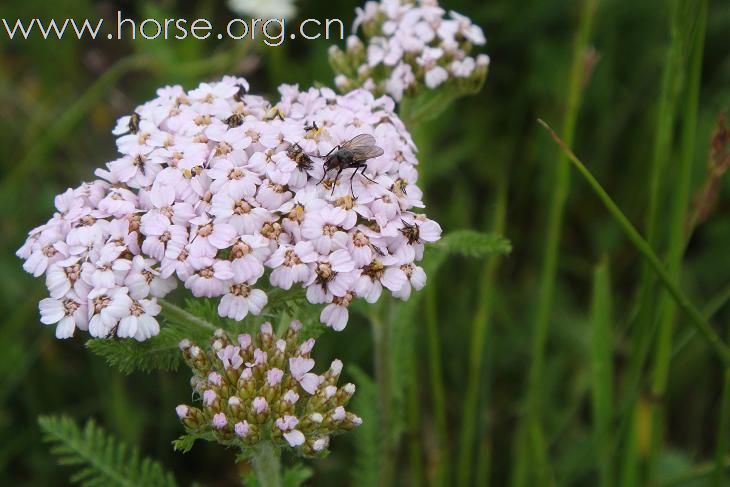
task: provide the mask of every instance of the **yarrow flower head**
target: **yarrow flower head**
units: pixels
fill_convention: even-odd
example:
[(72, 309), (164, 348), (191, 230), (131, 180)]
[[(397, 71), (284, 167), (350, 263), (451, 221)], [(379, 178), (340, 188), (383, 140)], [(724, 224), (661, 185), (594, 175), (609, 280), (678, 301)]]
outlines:
[[(71, 337), (77, 327), (96, 337), (133, 337), (141, 341), (159, 333), (157, 298), (164, 297), (180, 283), (196, 297), (219, 298), (219, 316), (238, 320), (261, 313), (267, 304), (266, 284), (286, 290), (300, 285), (311, 303), (324, 305), (320, 321), (339, 331), (348, 321), (348, 305), (358, 297), (374, 303), (385, 288), (401, 299), (425, 285), (425, 273), (416, 263), (422, 258), (424, 244), (440, 238), (440, 225), (412, 209), (422, 208), (414, 143), (394, 111), (393, 101), (359, 89), (340, 97), (327, 88), (302, 91), (295, 86), (280, 86), (281, 99), (274, 106), (262, 97), (249, 94), (246, 79), (225, 76), (220, 82), (205, 83), (187, 92), (177, 85), (158, 90), (157, 97), (119, 120), (114, 131), (120, 156), (95, 173), (100, 178), (55, 197), (56, 213), (47, 223), (31, 231), (18, 255), (25, 260), (24, 268), (37, 277), (44, 276), (51, 296), (40, 303), (41, 322), (55, 325), (58, 338)], [(368, 160), (363, 176), (352, 169), (325, 171), (322, 156), (361, 133), (372, 136), (384, 154)]]
[(489, 63), (487, 54), (471, 55), (472, 47), (486, 44), (486, 39), (481, 29), (467, 17), (453, 11), (446, 12), (435, 0), (383, 0), (366, 2), (363, 8), (357, 8), (352, 34), (348, 39), (345, 51), (334, 45), (330, 50), (330, 61), (336, 73), (335, 83), (344, 93), (360, 86), (378, 95), (387, 94), (399, 102), (405, 95), (413, 95), (422, 90), (443, 89), (465, 94), (477, 91), (485, 79)]
[(199, 437), (212, 438), (219, 443), (249, 449), (262, 441), (271, 441), (277, 446), (291, 449), (301, 456), (322, 456), (327, 453), (330, 437), (350, 430), (361, 424), (362, 419), (344, 409), (355, 391), (355, 386), (349, 383), (340, 387), (336, 386), (343, 364), (338, 360), (333, 361), (329, 369), (322, 374), (314, 374), (315, 361), (309, 357), (315, 340), (299, 341), (300, 322), (293, 321), (281, 339), (274, 335), (270, 324), (265, 323), (255, 338), (247, 334), (237, 336), (235, 343), (221, 330), (217, 331), (210, 345), (205, 350), (185, 340), (179, 344), (185, 360), (194, 372), (191, 382), (195, 394), (203, 401), (200, 408), (187, 405), (177, 405), (176, 412), (189, 434)]

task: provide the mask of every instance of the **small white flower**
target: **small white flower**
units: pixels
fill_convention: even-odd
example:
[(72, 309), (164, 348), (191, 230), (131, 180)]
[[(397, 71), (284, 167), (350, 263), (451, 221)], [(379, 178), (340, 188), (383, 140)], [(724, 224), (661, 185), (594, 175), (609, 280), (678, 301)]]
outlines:
[(118, 326), (117, 335), (121, 338), (134, 338), (138, 341), (143, 341), (159, 334), (160, 327), (158, 321), (154, 318), (160, 313), (161, 307), (153, 300), (141, 299), (138, 301), (133, 301), (129, 309), (129, 315), (121, 319)]
[(314, 394), (320, 382), (319, 376), (310, 372), (309, 372), (314, 366), (314, 360), (307, 358), (297, 357), (289, 360), (289, 366), (292, 376), (299, 382), (301, 387), (309, 394)]
[(233, 283), (228, 285), (228, 293), (223, 296), (218, 307), (218, 313), (223, 317), (227, 317), (239, 321), (249, 314), (258, 315), (269, 300), (264, 292), (258, 289), (253, 289), (246, 284), (237, 284)]
[(89, 333), (94, 337), (107, 337), (110, 333), (118, 324), (121, 319), (129, 315), (130, 308), (132, 304), (132, 300), (128, 295), (128, 291), (126, 287), (110, 288), (95, 288), (88, 295), (88, 299)]
[(64, 300), (47, 298), (40, 301), (39, 306), (41, 317), (41, 322), (46, 325), (57, 324), (56, 329), (56, 337), (60, 339), (72, 337), (76, 327), (83, 329), (88, 328), (87, 319), (88, 321), (86, 304), (79, 302), (77, 297), (72, 294)]

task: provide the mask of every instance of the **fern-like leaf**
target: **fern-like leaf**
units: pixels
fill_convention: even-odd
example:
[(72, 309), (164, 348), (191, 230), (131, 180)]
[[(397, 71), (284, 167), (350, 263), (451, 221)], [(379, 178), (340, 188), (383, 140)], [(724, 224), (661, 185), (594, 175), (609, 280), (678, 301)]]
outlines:
[(108, 364), (127, 374), (137, 371), (149, 372), (156, 370), (168, 371), (177, 369), (182, 359), (177, 345), (182, 339), (187, 338), (198, 344), (205, 343), (217, 328), (222, 328), (233, 334), (246, 332), (255, 333), (263, 320), (269, 319), (274, 322), (281, 321), (283, 316), (287, 318), (285, 325), (289, 324), (288, 320), (297, 319), (304, 325), (301, 334), (304, 338), (317, 337), (325, 328), (319, 322), (320, 309), (308, 303), (303, 289), (289, 290), (274, 289), (267, 292), (270, 301), (261, 316), (251, 315), (240, 321), (221, 318), (218, 314), (216, 301), (211, 299), (189, 299), (183, 308), (161, 299), (163, 321), (159, 335), (143, 342), (138, 342), (131, 339), (89, 339), (85, 345), (94, 353), (104, 358)]
[(72, 483), (88, 487), (122, 486), (126, 487), (147, 486), (171, 487), (177, 485), (173, 476), (164, 470), (160, 464), (147, 458), (141, 458), (139, 451), (129, 447), (109, 435), (90, 419), (82, 430), (71, 418), (64, 416), (41, 416), (38, 421), (46, 441), (52, 444), (51, 452), (57, 457), (60, 465), (79, 467), (79, 469), (70, 479)]
[(172, 442), (174, 450), (182, 453), (186, 453), (190, 451), (194, 445), (198, 438), (198, 436), (187, 434), (181, 436), (177, 439)]
[(178, 346), (180, 341), (185, 338), (190, 339), (197, 343), (204, 343), (211, 335), (218, 325), (210, 322), (201, 307), (208, 305), (204, 303), (199, 303), (194, 311), (190, 311), (161, 300), (163, 323), (159, 334), (143, 342), (138, 342), (132, 339), (91, 339), (86, 342), (87, 349), (104, 358), (109, 365), (115, 367), (123, 373), (128, 374), (136, 371), (149, 372), (156, 370), (168, 371), (177, 369), (181, 360), (181, 356)]
[(149, 372), (155, 370), (169, 371), (177, 369), (180, 361), (180, 355), (177, 345), (181, 338), (177, 339), (174, 343), (166, 339), (167, 331), (163, 330), (160, 335), (142, 343), (135, 342), (128, 340), (91, 339), (86, 342), (86, 347), (94, 353), (104, 358), (108, 365), (115, 367), (125, 375), (137, 371)]

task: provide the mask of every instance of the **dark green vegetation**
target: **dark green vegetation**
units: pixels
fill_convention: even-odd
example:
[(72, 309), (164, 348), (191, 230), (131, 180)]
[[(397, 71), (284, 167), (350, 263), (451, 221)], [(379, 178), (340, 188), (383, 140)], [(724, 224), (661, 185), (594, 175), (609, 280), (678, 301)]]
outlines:
[[(730, 4), (724, 1), (456, 0), (445, 3), (485, 28), (492, 65), (486, 87), (479, 95), (457, 101), (447, 112), (415, 130), (420, 152), (421, 184), (430, 213), (448, 233), (467, 228), (504, 235), (513, 243), (510, 256), (464, 255), (481, 246), (466, 235), (427, 257), (430, 284), (408, 306), (396, 308), (394, 383), (399, 387), (392, 423), (403, 432), (396, 471), (401, 482), (467, 485), (713, 485), (728, 484), (720, 468), (730, 464), (730, 373), (698, 328), (708, 324), (722, 339), (730, 339), (730, 187), (719, 169), (730, 165), (728, 135), (717, 135), (718, 117), (730, 108)], [(92, 176), (93, 169), (114, 157), (112, 124), (166, 82), (190, 86), (233, 71), (249, 77), (254, 92), (272, 93), (280, 82), (330, 83), (326, 41), (284, 43), (280, 48), (198, 41), (99, 42), (83, 45), (77, 41), (10, 41), (0, 40), (0, 310), (0, 485), (65, 485), (73, 469), (57, 466), (37, 423), (38, 415), (66, 413), (83, 424), (91, 417), (109, 433), (157, 460), (183, 484), (232, 485), (243, 472), (234, 467), (234, 452), (200, 442), (187, 454), (173, 453), (170, 442), (182, 433), (173, 406), (189, 400), (188, 372), (134, 372), (126, 376), (86, 349), (83, 337), (61, 342), (38, 323), (36, 305), (45, 288), (23, 272), (14, 252), (30, 228), (49, 218), (55, 194)], [(358, 433), (333, 440), (333, 454), (313, 463), (312, 485), (371, 485), (379, 471), (378, 386), (372, 382), (372, 340), (366, 316), (355, 315), (344, 332), (322, 334), (316, 352), (326, 362), (337, 356), (347, 363), (346, 377), (359, 385), (353, 406), (366, 422)], [(535, 121), (539, 116), (554, 128), (647, 241), (666, 273), (660, 280), (645, 248), (640, 253), (620, 223), (571, 165), (549, 134)], [(0, 6), (0, 17), (92, 17), (116, 11), (117, 5), (81, 0), (54, 2), (29, 0)], [(233, 15), (217, 1), (154, 3), (137, 0), (123, 3), (127, 15), (227, 19)], [(302, 1), (300, 17), (340, 17), (349, 25), (356, 2)], [(663, 284), (673, 283), (697, 314), (686, 314)], [(70, 425), (46, 420), (47, 429), (71, 431)], [(161, 364), (174, 367), (175, 359), (165, 354)]]

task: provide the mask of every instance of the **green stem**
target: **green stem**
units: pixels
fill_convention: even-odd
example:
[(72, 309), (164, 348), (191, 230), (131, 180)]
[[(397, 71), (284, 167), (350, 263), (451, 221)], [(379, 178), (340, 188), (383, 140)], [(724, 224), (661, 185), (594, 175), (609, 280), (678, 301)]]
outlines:
[(252, 462), (258, 484), (262, 487), (282, 487), (280, 450), (268, 441), (263, 441), (256, 446), (253, 455)]
[[(553, 188), (548, 212), (546, 242), (539, 284), (539, 293), (531, 349), (532, 360), (528, 376), (527, 393), (527, 413), (526, 422), (530, 431), (528, 435), (530, 448), (537, 475), (536, 481), (541, 485), (547, 485), (550, 481), (550, 476), (541, 417), (543, 408), (542, 397), (543, 372), (547, 339), (557, 272), (558, 250), (563, 221), (564, 209), (569, 191), (570, 179), (569, 165), (562, 154), (555, 168)], [(567, 103), (562, 132), (565, 139), (572, 144), (582, 94), (585, 81), (585, 57), (597, 3), (597, 0), (586, 0), (583, 4), (573, 50)]]
[(720, 407), (720, 416), (719, 427), (717, 431), (717, 443), (715, 457), (715, 469), (713, 477), (713, 485), (720, 487), (727, 484), (729, 479), (726, 470), (726, 459), (729, 446), (728, 430), (730, 432), (730, 368), (726, 368), (724, 374), (723, 392)]
[(490, 479), (492, 458), (492, 445), (488, 436), (484, 436), (480, 442), (478, 453), (478, 459), (479, 459), (475, 473), (475, 485), (482, 487), (489, 487), (490, 483)]
[[(670, 43), (666, 49), (657, 112), (657, 129), (655, 134), (649, 178), (649, 196), (646, 218), (646, 240), (651, 248), (660, 248), (657, 228), (659, 221), (659, 201), (666, 172), (665, 167), (671, 155), (672, 139), (676, 114), (677, 100), (683, 79), (682, 66), (683, 62), (680, 43), (680, 24), (683, 20), (679, 14), (679, 1), (670, 0)], [(633, 351), (628, 370), (626, 408), (630, 409), (638, 407), (637, 399), (640, 393), (641, 376), (648, 358), (657, 325), (657, 319), (662, 317), (657, 312), (655, 286), (656, 278), (648, 261), (643, 261), (638, 302), (635, 337), (633, 341)], [(625, 457), (624, 470), (638, 472), (638, 455)], [(627, 478), (627, 486), (638, 485), (639, 478)], [(627, 448), (627, 451), (639, 450)], [(666, 302), (666, 295), (661, 298)], [(637, 465), (629, 465), (630, 461)]]
[[(416, 377), (415, 380), (411, 380), (407, 391), (408, 411), (409, 454), (410, 484), (416, 486), (423, 485), (423, 453), (421, 433), (421, 420), (419, 396), (419, 382)], [(418, 362), (417, 347), (413, 346), (411, 352), (413, 355), (414, 364)]]
[(161, 306), (164, 316), (165, 314), (168, 318), (179, 319), (194, 324), (211, 331), (215, 331), (218, 327), (200, 317), (188, 312), (182, 308), (169, 302), (164, 299), (158, 299), (157, 302)]
[(389, 319), (382, 319), (379, 313), (385, 305), (381, 305), (371, 313), (370, 319), (373, 333), (375, 373), (378, 388), (380, 439), (382, 443), (379, 450), (381, 456), (379, 482), (380, 487), (388, 487), (393, 484), (395, 468), (395, 461), (396, 447), (392, 427), (392, 408), (393, 400), (391, 375), (390, 350), (391, 327)]
[(440, 346), (441, 342), (438, 335), (438, 319), (436, 286), (432, 284), (425, 289), (426, 320), (430, 379), (433, 399), (433, 408), (434, 420), (436, 428), (438, 457), (436, 462), (433, 485), (444, 486), (448, 477), (448, 462), (449, 442), (447, 430), (447, 420), (445, 404), (445, 396)]
[(614, 479), (612, 451), (614, 440), (611, 426), (613, 417), (613, 376), (612, 355), (613, 349), (610, 280), (608, 265), (605, 260), (594, 271), (593, 296), (591, 314), (592, 338), (592, 398), (595, 448), (601, 487), (611, 487), (614, 483)]
[(657, 255), (591, 173), (545, 121), (539, 120), (537, 121), (546, 128), (556, 142), (562, 149), (574, 166), (588, 183), (631, 242), (644, 259), (648, 261), (663, 286), (670, 294), (678, 306), (686, 315), (689, 319), (689, 323), (700, 332), (725, 366), (730, 366), (730, 349), (715, 332), (699, 311), (684, 294), (670, 276)]
[[(702, 313), (706, 320), (708, 321), (730, 301), (730, 285), (728, 285), (717, 293), (703, 308)], [(685, 330), (687, 331), (677, 340), (672, 352), (672, 358), (674, 358), (683, 351), (686, 346), (693, 340), (697, 333), (695, 328)]]
[[(462, 425), (460, 437), (458, 479), (457, 485), (465, 487), (469, 485), (473, 466), (474, 439), (477, 431), (478, 411), (483, 372), (484, 352), (487, 335), (489, 331), (493, 301), (493, 297), (496, 287), (496, 276), (500, 261), (498, 255), (489, 258), (484, 266), (483, 276), (479, 294), (479, 303), (472, 326), (469, 360), (469, 372), (462, 416)], [(498, 235), (503, 235), (505, 227), (508, 189), (507, 168), (503, 167), (499, 179), (492, 231)], [(486, 459), (480, 459), (480, 464)]]
[[(685, 237), (687, 216), (690, 211), (691, 196), (692, 164), (694, 156), (696, 128), (707, 9), (707, 1), (700, 1), (696, 11), (697, 23), (684, 21), (696, 27), (692, 32), (693, 36), (685, 41), (691, 46), (689, 62), (689, 79), (683, 120), (682, 149), (674, 187), (670, 223), (669, 246), (667, 264), (668, 273), (674, 282), (680, 282), (681, 268), (685, 247)], [(653, 373), (652, 394), (653, 398), (663, 398), (667, 385), (671, 361), (676, 307), (670, 297), (663, 293), (659, 306), (659, 329)], [(658, 467), (657, 463), (664, 430), (662, 405), (652, 401), (652, 438), (649, 461), (648, 483), (654, 483)]]

